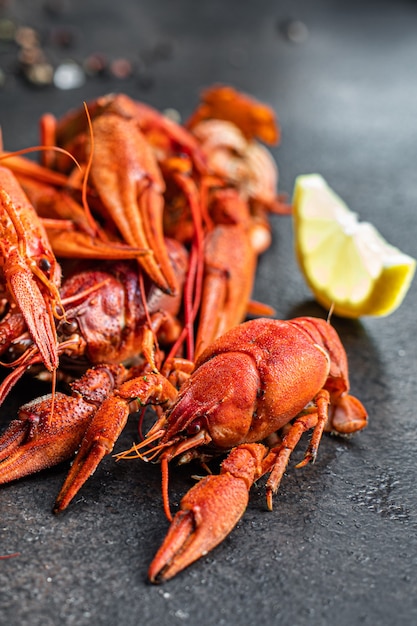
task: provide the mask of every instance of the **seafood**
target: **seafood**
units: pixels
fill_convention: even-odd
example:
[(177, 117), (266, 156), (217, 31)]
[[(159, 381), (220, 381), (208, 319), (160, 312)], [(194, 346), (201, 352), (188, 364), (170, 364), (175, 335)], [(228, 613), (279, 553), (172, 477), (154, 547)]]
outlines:
[(12, 332), (13, 324), (9, 322), (17, 307), (22, 315), (31, 335), (41, 354), (44, 365), (50, 372), (58, 367), (57, 339), (54, 318), (62, 316), (62, 310), (58, 288), (61, 280), (61, 270), (53, 252), (42, 224), (37, 214), (12, 172), (8, 169), (0, 166), (0, 208), (1, 212), (0, 231), (1, 261), (0, 270), (1, 290), (10, 306), (9, 313), (0, 323), (1, 330)]
[[(166, 538), (149, 569), (149, 577), (152, 582), (161, 582), (170, 578), (220, 543), (236, 524), (246, 509), (250, 487), (261, 475), (270, 474), (266, 486), (268, 508), (272, 509), (272, 496), (278, 488), (292, 451), (305, 431), (313, 430), (311, 440), (301, 466), (315, 460), (322, 435), (325, 430), (346, 434), (362, 429), (367, 425), (367, 414), (360, 401), (350, 394), (346, 353), (335, 330), (324, 320), (313, 318), (298, 318), (288, 321), (259, 318), (235, 327), (212, 343), (198, 358), (191, 376), (181, 386), (179, 392), (162, 372), (143, 370), (123, 375), (121, 384), (115, 384), (112, 392), (104, 398), (101, 393), (93, 411), (88, 395), (79, 396), (80, 407), (73, 411), (71, 424), (66, 420), (67, 436), (60, 430), (53, 433), (42, 418), (46, 411), (44, 403), (23, 407), (20, 423), (13, 422), (0, 442), (0, 454), (5, 459), (0, 465), (0, 481), (4, 482), (24, 474), (27, 468), (27, 450), (42, 450), (46, 458), (58, 457), (60, 442), (68, 455), (68, 440), (80, 441), (80, 432), (85, 426), (85, 411), (90, 418), (69, 473), (55, 503), (54, 511), (59, 512), (65, 509), (105, 455), (110, 453), (131, 412), (148, 403), (163, 406), (163, 411), (142, 442), (119, 456), (157, 459), (161, 462), (164, 510), (171, 520), (168, 493), (168, 464), (175, 458), (184, 463), (197, 459), (205, 463), (214, 456), (232, 451), (223, 463), (220, 475), (204, 478), (184, 497)], [(95, 390), (95, 369), (86, 373), (82, 381), (83, 388)], [(78, 402), (59, 398), (60, 403)], [(36, 438), (32, 433), (36, 422)], [(21, 433), (29, 433), (27, 441)]]
[[(69, 150), (84, 164), (91, 159), (88, 170), (89, 176), (90, 194), (94, 195), (95, 207), (103, 218), (110, 217), (125, 243), (134, 248), (152, 251), (152, 254), (140, 256), (138, 261), (154, 282), (168, 293), (176, 293), (177, 287), (164, 243), (163, 221), (165, 182), (154, 147), (141, 127), (141, 118), (145, 116), (147, 125), (151, 122), (158, 124), (159, 117), (156, 112), (151, 116), (151, 109), (134, 102), (126, 96), (107, 96), (86, 106), (92, 112), (91, 137), (86, 131), (87, 119), (83, 110), (75, 111), (54, 124), (48, 115), (43, 141), (58, 145)], [(197, 149), (197, 142), (179, 126), (177, 134), (188, 138), (188, 143)], [(57, 158), (53, 164), (55, 168), (67, 170), (68, 160)], [(168, 134), (177, 125), (165, 123)]]
[[(0, 387), (0, 403), (29, 366), (41, 377), (56, 376), (70, 385), (70, 395), (56, 391), (25, 404), (0, 438), (0, 485), (74, 458), (53, 510), (63, 512), (103, 458), (111, 452), (131, 413), (152, 404), (156, 419), (144, 439), (118, 458), (139, 458), (161, 463), (163, 507), (171, 526), (149, 569), (151, 582), (166, 581), (220, 543), (245, 512), (252, 483), (267, 474), (266, 489), (269, 510), (290, 457), (303, 432), (313, 432), (302, 466), (315, 459), (323, 432), (352, 433), (366, 426), (368, 416), (360, 401), (349, 393), (347, 358), (339, 337), (329, 323), (316, 318), (299, 318), (285, 322), (267, 318), (274, 310), (250, 300), (258, 259), (271, 243), (270, 214), (286, 214), (291, 209), (277, 192), (278, 171), (270, 153), (259, 141), (276, 145), (280, 132), (273, 109), (228, 87), (217, 86), (203, 93), (203, 101), (184, 127), (122, 94), (105, 96), (75, 111), (58, 120), (49, 114), (42, 117), (42, 165), (36, 165), (17, 155), (2, 153), (5, 186), (15, 184), (11, 205), (3, 193), (3, 260), (24, 251), (21, 276), (32, 272), (48, 343), (36, 334), (38, 322), (27, 312), (26, 299), (14, 287), (7, 263), (3, 262), (4, 297), (0, 325), (0, 351), (5, 365), (13, 369)], [(226, 455), (219, 474), (201, 479), (182, 500), (179, 511), (172, 520), (168, 491), (169, 468), (174, 459), (183, 464), (196, 459), (204, 465), (219, 455)], [(40, 225), (33, 239), (60, 258), (64, 279), (55, 257), (39, 257), (33, 270), (26, 247), (27, 234), (16, 226), (20, 194), (27, 193), (33, 206), (24, 209), (31, 223)], [(262, 317), (244, 323), (248, 311)]]
[[(57, 324), (58, 348), (60, 359), (60, 377), (66, 379), (87, 370), (82, 377), (71, 382), (72, 396), (61, 393), (53, 393), (31, 402), (20, 409), (18, 419), (13, 421), (0, 439), (0, 457), (3, 461), (1, 482), (6, 482), (54, 465), (73, 456), (97, 408), (113, 390), (136, 371), (149, 368), (156, 369), (155, 341), (170, 344), (176, 340), (181, 328), (177, 317), (182, 298), (167, 295), (152, 283), (140, 285), (138, 275), (131, 263), (119, 262), (115, 264), (103, 263), (93, 268), (76, 271), (65, 280), (60, 291), (66, 310), (66, 317)], [(187, 268), (187, 255), (182, 245), (170, 239), (166, 244), (178, 283), (182, 288)], [(10, 388), (7, 378), (0, 387), (0, 401)], [(136, 365), (130, 372), (121, 364)], [(19, 340), (9, 349), (18, 350)], [(40, 434), (49, 440), (40, 443)], [(12, 383), (16, 382), (16, 374), (12, 372)], [(21, 376), (25, 370), (24, 365), (20, 370)]]
[[(76, 365), (82, 356), (88, 364), (109, 363), (128, 363), (138, 358), (146, 344), (150, 344), (148, 362), (151, 358), (155, 336), (163, 337), (164, 343), (170, 345), (177, 339), (181, 326), (177, 318), (181, 305), (181, 296), (168, 296), (151, 281), (146, 281), (141, 285), (138, 274), (131, 262), (121, 261), (116, 263), (103, 263), (96, 269), (85, 269), (69, 276), (62, 285), (61, 294), (64, 303), (69, 302), (66, 306), (66, 319), (61, 321), (57, 327), (58, 337), (68, 343), (72, 341), (76, 347), (65, 348), (66, 360), (62, 365), (68, 367), (68, 360)], [(166, 245), (177, 282), (181, 293), (188, 266), (188, 256), (183, 246), (174, 240), (167, 240)], [(149, 341), (144, 340), (144, 335), (149, 335)]]
[[(245, 150), (234, 159), (243, 165), (234, 167), (242, 173), (234, 176), (224, 168), (216, 168), (212, 155), (219, 143), (223, 148), (223, 131), (216, 128), (215, 120), (210, 128), (205, 129), (203, 142), (200, 123), (190, 131), (165, 117), (150, 107), (120, 94), (103, 97), (86, 105), (92, 119), (89, 131), (89, 120), (84, 109), (73, 111), (57, 120), (48, 114), (41, 119), (44, 167), (26, 162), (20, 157), (7, 156), (4, 163), (13, 169), (45, 222), (49, 239), (58, 257), (117, 259), (134, 257), (161, 288), (173, 293), (176, 288), (164, 241), (165, 235), (179, 240), (195, 250), (197, 268), (193, 279), (194, 319), (197, 312), (202, 279), (204, 240), (214, 238), (218, 241), (216, 253), (223, 257), (231, 249), (227, 242), (210, 233), (218, 224), (218, 215), (211, 214), (211, 207), (219, 207), (219, 190), (233, 191), (236, 201), (232, 223), (246, 224), (236, 234), (250, 257), (256, 257), (269, 246), (271, 239), (268, 212), (288, 212), (277, 193), (277, 168), (271, 156), (254, 138), (243, 138), (243, 130), (224, 120), (245, 142)], [(257, 133), (269, 140), (279, 137), (279, 130), (272, 110), (234, 91), (234, 104), (241, 111), (237, 121), (244, 129), (259, 110), (269, 111), (262, 124), (265, 132)], [(239, 273), (239, 264), (231, 257), (226, 269), (234, 267), (233, 283), (243, 285), (236, 293), (238, 297), (228, 303), (229, 310), (242, 310), (242, 292), (246, 303), (254, 280), (255, 263)], [(85, 202), (81, 203), (81, 174), (67, 154), (72, 154), (82, 165), (82, 170), (88, 177)], [(232, 164), (235, 147), (234, 143), (227, 147), (227, 158)], [(210, 268), (212, 246), (207, 243), (206, 269)], [(256, 158), (246, 157), (252, 151), (263, 154), (260, 167)], [(244, 312), (229, 322), (233, 325), (244, 319)], [(241, 206), (244, 212), (239, 216), (237, 212)], [(225, 231), (222, 217), (220, 230)], [(229, 214), (232, 203), (227, 200)]]
[(276, 122), (275, 112), (268, 106), (249, 96), (243, 94), (228, 85), (216, 85), (204, 90), (201, 96), (202, 101), (186, 124), (191, 129), (202, 121), (210, 119), (218, 119), (231, 122), (240, 129), (246, 138), (250, 140), (257, 138), (268, 144), (277, 144), (280, 138), (280, 132)]
[[(273, 186), (277, 182), (276, 167), (271, 155), (261, 170), (254, 168), (250, 178), (258, 183), (247, 186), (246, 177), (252, 168), (245, 165), (245, 176), (234, 178), (207, 165), (208, 153), (198, 136), (169, 120), (151, 108), (122, 95), (108, 96), (88, 104), (92, 118), (83, 110), (71, 112), (58, 121), (48, 114), (42, 119), (43, 141), (41, 146), (44, 165), (35, 164), (19, 155), (3, 152), (4, 172), (14, 172), (23, 190), (28, 194), (42, 221), (33, 213), (33, 219), (46, 228), (47, 241), (59, 258), (100, 259), (104, 260), (134, 258), (160, 289), (175, 295), (179, 288), (165, 242), (165, 235), (182, 241), (190, 250), (190, 264), (184, 290), (184, 329), (180, 340), (187, 338), (187, 358), (194, 358), (194, 323), (197, 318), (197, 354), (221, 333), (242, 321), (251, 305), (249, 300), (254, 281), (257, 257), (270, 245), (270, 228), (266, 214), (272, 204)], [(11, 310), (1, 321), (2, 353), (6, 351), (24, 331), (21, 317)], [(241, 125), (253, 114), (249, 99), (235, 93), (235, 105), (242, 98)], [(20, 370), (39, 361), (38, 356), (26, 351), (26, 361), (7, 362), (8, 366), (18, 365)], [(267, 123), (271, 134), (278, 134), (272, 110)], [(206, 131), (205, 137), (216, 144), (215, 129)], [(271, 314), (271, 308), (257, 306), (258, 313)], [(56, 332), (52, 319), (49, 330), (56, 344)], [(16, 370), (7, 380), (10, 386), (20, 373)], [(257, 192), (262, 188), (268, 189), (268, 201)], [(53, 369), (57, 367), (57, 348), (55, 344)], [(43, 361), (50, 370), (44, 347)], [(66, 316), (61, 302), (60, 315)], [(32, 336), (36, 329), (32, 321)], [(252, 103), (256, 110), (261, 105)]]
[[(168, 463), (176, 457), (182, 464), (196, 458), (206, 462), (213, 453), (233, 449), (222, 465), (221, 475), (205, 477), (185, 495), (164, 541), (149, 569), (149, 580), (162, 583), (205, 554), (223, 540), (241, 518), (247, 506), (249, 490), (253, 482), (265, 474), (270, 474), (266, 486), (268, 508), (272, 510), (272, 496), (277, 490), (292, 452), (304, 431), (313, 430), (309, 446), (299, 468), (315, 460), (323, 430), (346, 434), (365, 428), (368, 416), (360, 401), (350, 394), (346, 354), (336, 332), (326, 321), (313, 318), (297, 318), (286, 322), (277, 320), (257, 319), (234, 328), (214, 342), (198, 359), (194, 373), (182, 388), (175, 403), (150, 431), (142, 444), (133, 449), (133, 455), (151, 443), (154, 448), (143, 454), (152, 458), (155, 450), (163, 471), (163, 485), (167, 484)], [(169, 513), (168, 493), (164, 490), (165, 510)], [(278, 442), (273, 437), (271, 446), (265, 445), (274, 433), (278, 433)]]
[[(66, 316), (56, 323), (57, 349), (61, 361), (58, 375), (61, 380), (78, 374), (92, 365), (101, 363), (112, 364), (132, 364), (142, 358), (156, 368), (154, 352), (156, 337), (166, 345), (170, 345), (178, 338), (182, 326), (177, 318), (181, 305), (181, 296), (168, 296), (149, 280), (141, 284), (140, 277), (131, 262), (120, 261), (116, 263), (97, 262), (81, 270), (73, 271), (63, 282), (60, 293)], [(18, 331), (9, 334), (3, 346), (3, 356), (13, 363), (22, 361), (0, 385), (0, 404), (13, 385), (24, 374), (28, 363), (33, 366), (41, 360), (25, 336), (24, 317), (16, 313), (11, 319)], [(166, 244), (178, 284), (182, 290), (188, 264), (188, 256), (183, 246), (174, 240), (167, 240)], [(38, 375), (43, 379), (48, 378), (42, 372)]]
[(257, 222), (250, 213), (248, 205), (233, 187), (215, 190), (210, 207), (210, 215), (214, 217), (215, 226), (206, 234), (204, 257), (204, 274), (202, 286), (202, 294), (195, 348), (195, 358), (219, 336), (245, 319), (254, 282), (258, 256), (269, 246), (269, 229)]

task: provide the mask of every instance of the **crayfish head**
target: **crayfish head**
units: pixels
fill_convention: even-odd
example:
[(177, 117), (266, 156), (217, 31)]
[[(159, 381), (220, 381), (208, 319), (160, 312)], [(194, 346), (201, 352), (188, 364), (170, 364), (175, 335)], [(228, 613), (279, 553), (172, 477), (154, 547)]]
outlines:
[[(236, 351), (218, 354), (214, 357), (200, 364), (180, 390), (177, 400), (167, 414), (166, 440), (172, 440), (178, 437), (199, 441), (198, 437), (205, 438), (204, 441), (212, 441), (213, 447), (225, 451), (247, 440), (253, 416), (256, 411), (260, 382), (257, 369), (251, 356)], [(243, 374), (241, 378), (237, 373)]]
[(112, 362), (118, 362), (124, 360), (120, 355), (121, 333), (125, 325), (124, 313), (125, 307), (125, 295), (123, 287), (119, 281), (107, 271), (97, 270), (87, 270), (77, 273), (67, 279), (62, 289), (63, 300), (65, 308), (65, 316), (57, 326), (58, 335), (62, 341), (68, 341), (71, 337), (74, 344), (71, 348), (71, 356), (77, 358), (85, 355), (91, 363)]

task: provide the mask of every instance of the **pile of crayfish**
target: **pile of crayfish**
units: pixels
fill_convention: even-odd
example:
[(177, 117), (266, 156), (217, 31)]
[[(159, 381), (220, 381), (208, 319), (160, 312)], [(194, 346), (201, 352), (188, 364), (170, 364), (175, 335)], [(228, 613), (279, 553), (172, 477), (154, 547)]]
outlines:
[[(269, 510), (295, 446), (306, 431), (313, 431), (301, 466), (315, 460), (323, 431), (349, 434), (366, 426), (367, 414), (360, 401), (350, 394), (346, 354), (337, 334), (328, 321), (309, 317), (278, 321), (269, 306), (250, 301), (258, 258), (271, 244), (270, 214), (289, 213), (289, 206), (277, 191), (278, 175), (274, 160), (264, 144), (277, 144), (280, 133), (275, 114), (269, 107), (229, 87), (216, 86), (203, 93), (202, 100), (186, 124), (180, 125), (152, 108), (121, 94), (105, 96), (57, 119), (47, 113), (41, 120), (40, 161), (3, 150), (0, 155), (1, 263), (0, 352), (5, 373), (0, 389), (0, 403), (27, 371), (51, 382), (51, 393), (25, 404), (0, 438), (0, 483), (4, 484), (67, 460), (74, 459), (54, 507), (56, 514), (66, 508), (104, 456), (111, 452), (130, 415), (151, 404), (155, 419), (146, 435), (118, 458), (137, 458), (160, 463), (164, 509), (171, 526), (149, 569), (149, 579), (155, 583), (169, 579), (221, 542), (244, 514), (252, 484), (266, 474), (266, 497)], [(219, 475), (207, 474), (184, 497), (174, 518), (169, 510), (168, 481), (170, 462), (200, 461), (204, 469), (218, 455), (225, 455)]]

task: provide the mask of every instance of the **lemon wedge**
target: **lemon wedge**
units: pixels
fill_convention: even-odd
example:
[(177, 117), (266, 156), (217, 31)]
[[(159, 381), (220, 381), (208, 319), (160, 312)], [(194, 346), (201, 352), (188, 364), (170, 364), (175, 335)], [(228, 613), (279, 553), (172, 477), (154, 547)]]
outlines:
[(333, 312), (338, 315), (353, 318), (367, 315), (386, 316), (399, 307), (409, 289), (415, 272), (416, 260), (388, 243), (369, 222), (359, 222), (357, 216), (327, 184), (323, 177), (317, 174), (301, 175), (296, 179), (293, 200), (295, 240), (296, 251), (301, 270), (317, 301), (327, 309), (333, 305)]

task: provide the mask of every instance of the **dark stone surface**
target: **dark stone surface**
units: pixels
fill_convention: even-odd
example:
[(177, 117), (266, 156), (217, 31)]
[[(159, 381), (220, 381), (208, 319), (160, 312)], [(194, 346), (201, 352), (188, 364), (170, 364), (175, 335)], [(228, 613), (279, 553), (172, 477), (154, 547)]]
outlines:
[[(315, 465), (299, 470), (293, 468), (303, 449), (297, 450), (270, 514), (266, 510), (262, 483), (255, 488), (245, 518), (219, 548), (161, 588), (146, 583), (146, 570), (168, 527), (160, 503), (159, 468), (106, 458), (66, 513), (55, 518), (50, 511), (67, 469), (66, 465), (0, 489), (0, 554), (20, 553), (18, 557), (0, 561), (0, 623), (33, 625), (204, 624), (357, 625), (409, 625), (417, 622), (416, 570), (417, 566), (415, 453), (416, 445), (416, 340), (415, 323), (416, 291), (415, 282), (402, 306), (392, 317), (357, 321), (333, 319), (349, 354), (352, 391), (365, 403), (370, 415), (369, 429), (348, 440), (325, 436)], [(362, 218), (373, 222), (390, 242), (416, 257), (417, 143), (417, 3), (410, 0), (374, 2), (238, 1), (146, 0), (39, 2), (7, 3), (1, 11), (39, 29), (54, 64), (67, 57), (81, 61), (97, 51), (111, 58), (125, 57), (136, 67), (130, 79), (92, 78), (81, 88), (70, 91), (31, 88), (13, 75), (13, 54), (2, 43), (0, 62), (9, 72), (0, 96), (0, 115), (6, 149), (12, 150), (37, 143), (37, 118), (48, 109), (58, 115), (81, 102), (110, 91), (122, 91), (162, 109), (173, 106), (185, 119), (194, 107), (201, 88), (216, 82), (230, 83), (270, 103), (277, 111), (284, 131), (281, 146), (273, 151), (280, 167), (281, 189), (291, 193), (296, 175), (318, 171)], [(279, 318), (309, 313), (325, 315), (313, 302), (295, 263), (290, 220), (273, 218), (274, 243), (260, 261), (255, 297), (275, 306)], [(47, 390), (26, 381), (20, 384), (0, 414), (5, 425), (23, 401)], [(175, 504), (192, 483), (189, 467), (172, 473), (171, 500)], [(47, 43), (52, 28), (70, 28), (72, 47), (62, 50)], [(287, 39), (290, 19), (302, 21), (308, 28), (309, 37), (299, 44)], [(132, 422), (117, 445), (118, 451), (129, 446), (136, 433)]]

